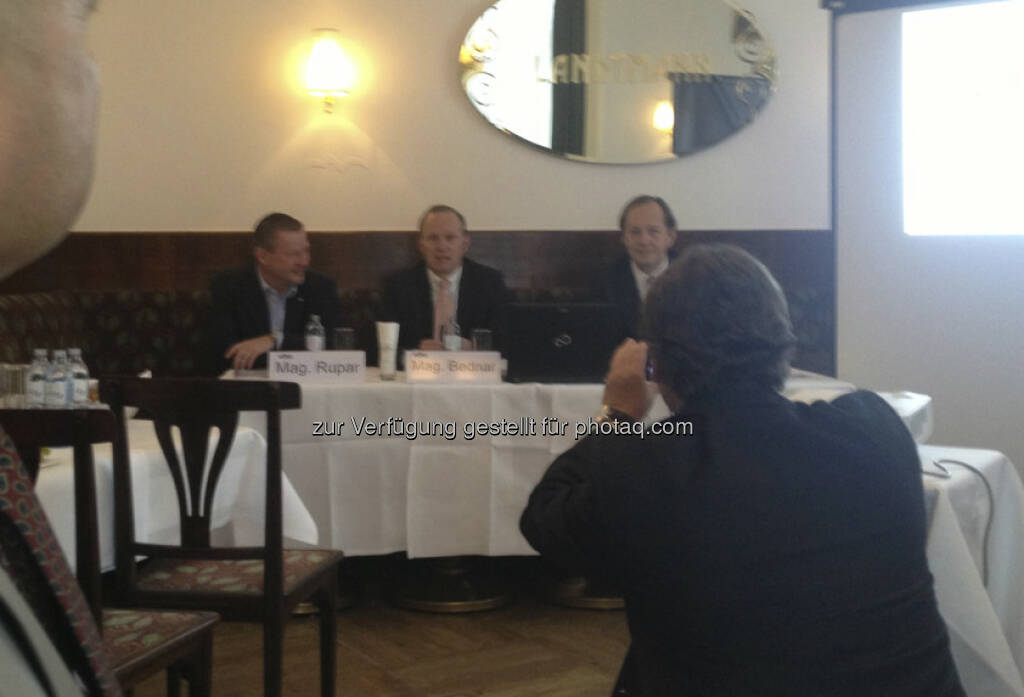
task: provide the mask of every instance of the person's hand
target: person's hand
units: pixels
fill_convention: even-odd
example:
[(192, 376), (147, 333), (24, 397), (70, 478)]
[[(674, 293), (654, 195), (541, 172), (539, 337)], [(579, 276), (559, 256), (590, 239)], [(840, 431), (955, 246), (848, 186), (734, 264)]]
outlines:
[(609, 371), (606, 377), (603, 403), (609, 407), (625, 413), (638, 420), (644, 416), (652, 403), (654, 395), (646, 380), (647, 344), (628, 338), (616, 351), (611, 360)]
[(432, 338), (426, 338), (421, 340), (418, 348), (421, 350), (443, 350), (444, 347), (440, 341)]
[(264, 335), (236, 343), (227, 349), (224, 357), (232, 360), (232, 367), (236, 370), (250, 370), (258, 357), (273, 349), (275, 345), (275, 341), (272, 335)]

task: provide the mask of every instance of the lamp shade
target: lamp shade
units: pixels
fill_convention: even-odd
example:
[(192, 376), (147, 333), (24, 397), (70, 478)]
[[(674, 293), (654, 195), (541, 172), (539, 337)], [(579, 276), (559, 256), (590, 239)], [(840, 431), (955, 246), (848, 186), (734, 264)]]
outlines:
[(306, 69), (306, 84), (309, 95), (317, 97), (339, 97), (348, 95), (355, 80), (355, 68), (352, 62), (344, 52), (338, 42), (335, 30), (318, 30), (318, 36), (312, 48)]

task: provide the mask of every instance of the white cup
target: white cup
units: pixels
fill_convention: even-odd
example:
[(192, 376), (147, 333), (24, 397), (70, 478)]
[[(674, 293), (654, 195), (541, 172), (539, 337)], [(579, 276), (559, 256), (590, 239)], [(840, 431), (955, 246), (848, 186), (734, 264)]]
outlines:
[(26, 364), (0, 364), (0, 406), (5, 406), (9, 408), (25, 408), (25, 382), (30, 365)]
[(380, 376), (381, 380), (394, 380), (396, 375), (396, 364), (399, 329), (399, 322), (376, 322), (378, 342)]

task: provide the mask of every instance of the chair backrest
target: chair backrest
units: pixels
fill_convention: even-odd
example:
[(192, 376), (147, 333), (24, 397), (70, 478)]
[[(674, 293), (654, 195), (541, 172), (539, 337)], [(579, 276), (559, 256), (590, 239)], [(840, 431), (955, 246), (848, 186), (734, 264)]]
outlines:
[(112, 413), (106, 409), (0, 409), (0, 421), (15, 444), (33, 485), (38, 478), (41, 447), (72, 447), (74, 452), (73, 476), (74, 480), (76, 552), (76, 577), (96, 620), (100, 624), (102, 602), (100, 580), (99, 542), (94, 469), (91, 444), (114, 441), (115, 425)]
[[(240, 381), (206, 378), (115, 378), (101, 380), (100, 399), (111, 406), (117, 425), (114, 443), (114, 477), (116, 561), (118, 585), (123, 589), (135, 588), (135, 557), (262, 559), (265, 563), (265, 587), (268, 593), (280, 588), (282, 532), (280, 411), (300, 407), (300, 393), (298, 384), (267, 381)], [(211, 548), (212, 509), (216, 488), (234, 438), (240, 411), (263, 411), (267, 417), (265, 538), (263, 547)], [(127, 422), (124, 407), (137, 407), (141, 418), (151, 420), (174, 486), (181, 527), (181, 545), (139, 543), (135, 534)], [(211, 459), (208, 455), (213, 428), (220, 433)], [(180, 459), (171, 428), (179, 429), (182, 455)]]
[(122, 694), (105, 655), (102, 640), (92, 615), (61, 550), (47, 518), (36, 497), (27, 472), (23, 466), (12, 441), (0, 427), (0, 561), (44, 628), (70, 669), (84, 682), (89, 694), (111, 697)]

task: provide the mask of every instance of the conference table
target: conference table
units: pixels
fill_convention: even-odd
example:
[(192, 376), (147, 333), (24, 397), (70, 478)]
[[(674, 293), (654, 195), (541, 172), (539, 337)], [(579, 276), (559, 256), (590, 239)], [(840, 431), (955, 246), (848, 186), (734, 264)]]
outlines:
[[(532, 488), (555, 457), (574, 445), (601, 407), (603, 384), (446, 384), (405, 382), (400, 372), (396, 381), (380, 382), (376, 369), (368, 369), (366, 383), (345, 385), (317, 383), (302, 384), (302, 409), (282, 412), (282, 465), (319, 529), (321, 544), (344, 550), (347, 556), (374, 555), (403, 551), (411, 558), (468, 555), (508, 556), (536, 554), (519, 532), (518, 521)], [(883, 393), (921, 443), (931, 432), (931, 400), (927, 395), (905, 392)], [(829, 399), (855, 388), (849, 383), (798, 371), (787, 380), (784, 394), (799, 401)], [(244, 414), (242, 423), (264, 433), (265, 415)], [(658, 421), (669, 413), (659, 396), (646, 421)]]
[(952, 651), (969, 696), (1024, 697), (1024, 584), (1020, 583), (1024, 575), (1024, 487), (1014, 465), (1001, 453), (989, 450), (928, 445), (918, 446), (931, 515), (927, 553), (940, 609), (950, 634)]
[[(215, 494), (212, 516), (215, 544), (259, 545), (263, 540), (265, 500), (265, 464), (266, 442), (261, 434), (249, 428), (238, 428)], [(179, 542), (179, 517), (172, 479), (150, 421), (131, 419), (128, 429), (136, 530), (140, 541), (159, 543)], [(41, 459), (36, 492), (68, 561), (74, 567), (76, 557), (73, 462), (71, 448), (54, 448)], [(95, 473), (100, 561), (101, 570), (107, 571), (114, 567), (113, 475), (111, 445), (107, 443), (93, 445)], [(285, 474), (282, 481), (283, 521), (284, 534), (291, 539), (310, 544), (318, 543), (317, 526)], [(175, 435), (181, 459), (180, 442)]]

